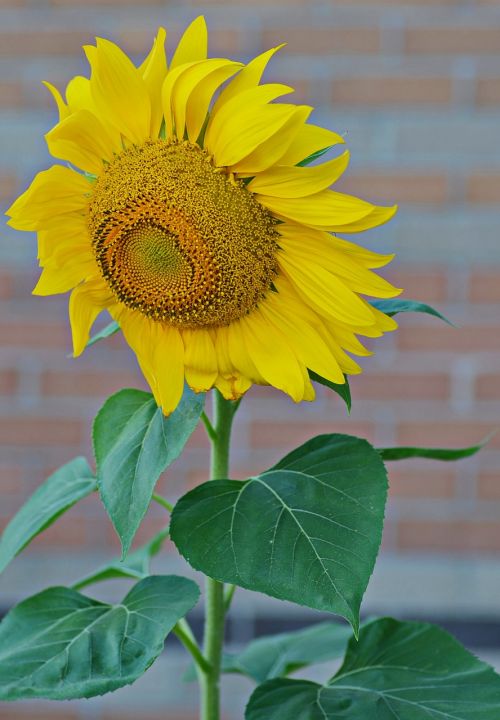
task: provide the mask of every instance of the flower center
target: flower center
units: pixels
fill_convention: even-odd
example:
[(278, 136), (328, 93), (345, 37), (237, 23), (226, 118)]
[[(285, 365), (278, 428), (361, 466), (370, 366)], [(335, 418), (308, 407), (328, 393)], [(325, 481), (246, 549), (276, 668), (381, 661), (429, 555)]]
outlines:
[(194, 144), (176, 141), (155, 140), (125, 150), (107, 167), (95, 183), (89, 209), (89, 225), (95, 256), (103, 276), (118, 299), (126, 305), (156, 320), (165, 320), (175, 325), (189, 328), (226, 325), (251, 311), (270, 289), (277, 274), (277, 222), (269, 212), (258, 203), (242, 182), (214, 167), (207, 152)]

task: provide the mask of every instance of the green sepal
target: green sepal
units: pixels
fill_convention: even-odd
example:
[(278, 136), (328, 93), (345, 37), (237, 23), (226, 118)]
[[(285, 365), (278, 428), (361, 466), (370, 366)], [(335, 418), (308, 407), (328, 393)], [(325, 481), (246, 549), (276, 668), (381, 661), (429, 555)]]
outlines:
[(116, 333), (120, 330), (120, 326), (116, 321), (112, 321), (89, 339), (86, 345), (87, 348), (90, 347), (101, 340), (105, 339), (111, 336)]
[(314, 438), (292, 452), (267, 472), (246, 481), (218, 480), (202, 484), (180, 499), (174, 509), (171, 520), (171, 538), (181, 553), (194, 568), (213, 578), (305, 606), (343, 615), (357, 632), (359, 625), (359, 607), (374, 565), (380, 544), (387, 489), (387, 476), (379, 454), (367, 441), (345, 435), (325, 435)]
[(77, 457), (60, 468), (41, 484), (10, 521), (6, 527), (0, 540), (0, 572), (4, 570), (14, 557), (39, 534), (55, 522), (57, 518), (69, 509), (77, 502), (97, 490), (97, 481), (85, 458)]
[(124, 389), (108, 398), (94, 420), (93, 431), (93, 440), (99, 487), (102, 500), (122, 543), (123, 557), (128, 553), (135, 534), (150, 504), (156, 483), (161, 473), (179, 456), (197, 424), (204, 406), (204, 395), (194, 393), (186, 386), (181, 400), (173, 413), (166, 418), (150, 393), (133, 389)]
[(91, 697), (113, 691), (133, 682), (147, 670), (163, 649), (165, 638), (175, 625), (199, 600), (199, 588), (191, 579), (175, 576), (151, 576), (138, 582), (119, 604), (111, 605), (92, 599), (70, 588), (60, 587), (50, 588), (25, 600), (11, 610), (0, 624), (0, 700), (12, 700), (40, 697), (57, 700)]
[(306, 166), (310, 164), (321, 157), (329, 151), (335, 145), (331, 145), (315, 152), (296, 164), (296, 166), (301, 167)]
[(246, 720), (288, 720), (295, 718), (302, 720), (356, 720), (372, 718), (379, 720), (471, 720), (497, 720), (500, 706), (500, 678), (491, 667), (477, 659), (450, 635), (438, 627), (426, 623), (402, 622), (387, 618), (374, 621), (362, 627), (358, 642), (353, 638), (349, 643), (344, 663), (335, 676), (324, 685), (304, 680), (274, 679), (257, 688), (251, 697), (245, 713)]
[(393, 316), (399, 313), (413, 312), (427, 314), (440, 319), (449, 325), (454, 327), (454, 324), (433, 307), (423, 302), (406, 299), (393, 298), (391, 299), (381, 299), (369, 301), (371, 305), (385, 314), (389, 316)]
[(345, 403), (348, 411), (350, 413), (352, 402), (350, 388), (347, 376), (345, 376), (345, 384), (340, 384), (334, 383), (322, 377), (316, 373), (308, 369), (308, 373), (311, 380), (320, 384), (330, 389), (340, 396)]
[(491, 436), (480, 444), (463, 448), (430, 448), (406, 446), (386, 448), (379, 448), (378, 451), (384, 461), (394, 461), (412, 458), (424, 458), (442, 461), (455, 461), (472, 456), (479, 452), (487, 443)]

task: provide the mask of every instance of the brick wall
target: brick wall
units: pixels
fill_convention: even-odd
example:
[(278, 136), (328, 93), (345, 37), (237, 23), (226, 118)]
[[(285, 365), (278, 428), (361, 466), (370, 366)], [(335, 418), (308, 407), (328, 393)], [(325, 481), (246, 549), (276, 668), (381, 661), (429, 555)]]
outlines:
[[(316, 404), (298, 407), (268, 390), (252, 389), (236, 426), (235, 476), (253, 472), (315, 433), (336, 430), (361, 434), (381, 445), (415, 443), (456, 445), (476, 442), (500, 425), (500, 0), (220, 0), (172, 2), (157, 0), (0, 0), (0, 202), (5, 206), (49, 160), (42, 137), (56, 118), (40, 80), (47, 79), (59, 84), (85, 69), (78, 47), (98, 34), (113, 38), (138, 57), (147, 50), (157, 24), (167, 24), (172, 43), (186, 22), (201, 11), (208, 16), (212, 54), (247, 58), (278, 42), (288, 40), (288, 48), (278, 55), (267, 77), (297, 86), (299, 100), (316, 105), (315, 121), (346, 133), (353, 161), (342, 188), (378, 202), (400, 202), (400, 214), (390, 226), (365, 234), (362, 241), (383, 252), (398, 252), (389, 276), (409, 297), (435, 303), (459, 328), (451, 328), (426, 317), (403, 317), (399, 332), (376, 343), (377, 355), (365, 361), (366, 374), (353, 380), (354, 408), (349, 419), (337, 399), (322, 392)], [(0, 282), (0, 523), (4, 523), (50, 471), (79, 452), (90, 453), (89, 422), (108, 394), (123, 386), (143, 386), (133, 358), (118, 336), (75, 361), (65, 357), (71, 348), (65, 298), (34, 298), (29, 295), (37, 274), (34, 238), (6, 229), (2, 232)], [(499, 618), (500, 578), (500, 432), (481, 455), (454, 466), (423, 461), (394, 465), (383, 553), (367, 597), (367, 609), (390, 612), (486, 615)], [(118, 547), (97, 499), (85, 500), (43, 536), (0, 578), (1, 606), (48, 583), (72, 579)], [(173, 497), (204, 478), (207, 448), (202, 432), (195, 434), (184, 457), (161, 481), (163, 491)], [(241, 612), (248, 622), (255, 613), (283, 612), (280, 606), (243, 595)], [(112, 713), (95, 702), (91, 717), (112, 718)], [(160, 512), (151, 510), (152, 527), (163, 521)], [(25, 717), (0, 708), (0, 718)], [(163, 563), (177, 563), (173, 554)]]

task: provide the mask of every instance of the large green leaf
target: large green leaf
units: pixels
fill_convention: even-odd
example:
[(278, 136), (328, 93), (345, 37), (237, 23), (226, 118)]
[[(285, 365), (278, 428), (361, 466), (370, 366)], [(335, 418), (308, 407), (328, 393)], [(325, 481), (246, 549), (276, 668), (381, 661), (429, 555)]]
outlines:
[(226, 654), (223, 663), (223, 671), (227, 673), (238, 673), (246, 675), (261, 683), (266, 680), (285, 675), (308, 665), (320, 663), (343, 656), (348, 641), (352, 636), (352, 629), (348, 626), (333, 622), (323, 622), (298, 631), (279, 634), (272, 636), (259, 638), (251, 642), (242, 652), (235, 654)]
[(96, 480), (85, 458), (77, 457), (59, 469), (44, 482), (27, 501), (7, 525), (0, 540), (0, 573), (9, 563), (33, 538), (48, 527), (63, 513), (71, 507), (78, 501), (96, 490), (97, 485)]
[(169, 535), (168, 529), (164, 529), (132, 553), (126, 556), (123, 560), (116, 558), (112, 560), (78, 581), (72, 585), (72, 588), (79, 590), (89, 585), (108, 580), (122, 578), (141, 579), (150, 574), (150, 561), (160, 550), (165, 540)]
[(312, 682), (281, 679), (268, 681), (255, 690), (247, 707), (246, 720), (362, 720), (372, 718), (378, 720), (498, 720), (500, 707), (500, 677), (487, 665), (478, 660), (445, 631), (429, 624), (382, 619), (372, 622), (361, 629), (359, 642), (351, 639), (344, 663), (338, 672), (324, 687)]
[(390, 316), (403, 312), (414, 312), (426, 314), (439, 318), (449, 325), (454, 325), (445, 316), (431, 306), (423, 302), (406, 299), (394, 298), (390, 299), (371, 300), (371, 304), (384, 313)]
[(228, 480), (211, 481), (195, 488), (177, 503), (171, 518), (171, 538), (190, 564), (210, 577), (314, 608), (344, 615), (357, 630), (360, 603), (372, 571), (380, 543), (387, 488), (386, 472), (379, 454), (364, 440), (344, 435), (325, 435), (314, 438), (287, 456), (271, 470), (244, 482)]
[(351, 398), (350, 388), (347, 376), (345, 376), (345, 384), (340, 384), (334, 383), (324, 378), (313, 371), (309, 370), (308, 372), (311, 380), (331, 389), (343, 399), (349, 412), (350, 412), (352, 403)]
[(463, 448), (430, 448), (406, 446), (377, 449), (384, 461), (392, 461), (413, 458), (425, 458), (443, 461), (454, 461), (474, 455), (482, 449), (488, 440), (480, 444)]
[(126, 596), (120, 604), (110, 605), (99, 602), (68, 588), (56, 587), (48, 589), (22, 602), (10, 611), (0, 625), (0, 700), (42, 697), (58, 700), (101, 695), (133, 682), (146, 671), (162, 650), (166, 636), (174, 626), (197, 602), (200, 591), (194, 582), (185, 578), (173, 576), (151, 576), (139, 582)]
[(194, 394), (187, 386), (177, 409), (167, 418), (156, 404), (151, 394), (139, 390), (127, 389), (118, 392), (107, 400), (95, 418), (93, 429), (93, 439), (100, 493), (104, 504), (122, 543), (123, 557), (127, 554), (136, 532), (149, 506), (155, 485), (160, 475), (179, 455), (197, 424), (203, 408), (204, 395)]

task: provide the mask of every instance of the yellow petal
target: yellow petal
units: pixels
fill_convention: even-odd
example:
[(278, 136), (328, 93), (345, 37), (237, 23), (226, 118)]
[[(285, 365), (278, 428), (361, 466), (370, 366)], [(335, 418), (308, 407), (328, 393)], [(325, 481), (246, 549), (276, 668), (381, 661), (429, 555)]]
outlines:
[[(307, 106), (289, 106), (292, 110), (290, 117), (269, 137), (267, 138), (249, 154), (231, 166), (231, 170), (241, 176), (246, 177), (251, 176), (267, 169), (278, 162), (287, 148), (300, 127), (302, 126), (313, 109)], [(287, 107), (284, 105), (269, 106), (270, 107)]]
[(184, 385), (184, 346), (180, 332), (175, 328), (160, 322), (153, 321), (136, 311), (121, 307), (110, 312), (120, 325), (126, 340), (134, 352), (143, 373), (153, 393), (156, 402), (166, 415), (170, 414), (177, 406), (182, 396)]
[(181, 38), (174, 54), (170, 65), (171, 69), (175, 68), (185, 63), (198, 61), (206, 59), (208, 47), (208, 36), (206, 23), (203, 16), (198, 16), (187, 28)]
[(336, 236), (329, 235), (329, 240), (332, 244), (332, 246), (336, 247), (343, 252), (348, 254), (365, 267), (370, 269), (374, 269), (382, 267), (386, 265), (394, 259), (395, 254), (381, 254), (374, 252), (356, 244)]
[(299, 361), (282, 333), (276, 328), (268, 323), (260, 311), (256, 309), (240, 321), (244, 343), (247, 351), (258, 371), (267, 383), (287, 393), (296, 403), (303, 399), (305, 388), (303, 370)]
[(214, 105), (213, 109), (213, 113), (215, 113), (230, 100), (240, 93), (258, 86), (267, 65), (272, 56), (286, 44), (282, 44), (264, 52), (251, 60), (223, 90)]
[(296, 113), (296, 106), (275, 104), (247, 108), (242, 106), (225, 124), (223, 130), (211, 149), (217, 165), (222, 166), (235, 166), (268, 139), (276, 135)]
[(255, 193), (284, 198), (297, 198), (314, 194), (330, 187), (343, 173), (347, 167), (349, 160), (349, 152), (345, 151), (342, 155), (322, 164), (310, 167), (288, 166), (278, 165), (256, 175), (248, 185), (248, 189)]
[(48, 89), (57, 105), (59, 116), (60, 121), (66, 118), (70, 112), (59, 91), (54, 85), (46, 81), (42, 81), (43, 85)]
[(103, 171), (103, 161), (112, 162), (114, 153), (119, 153), (121, 149), (118, 132), (110, 135), (96, 116), (87, 110), (83, 109), (75, 112), (57, 125), (45, 136), (50, 153), (55, 157), (68, 161), (83, 170), (98, 175)]
[(69, 82), (66, 88), (66, 99), (71, 112), (82, 109), (90, 110), (95, 113), (95, 106), (92, 98), (90, 80), (82, 76), (74, 76)]
[(300, 315), (295, 312), (294, 304), (289, 297), (283, 297), (279, 293), (270, 293), (259, 306), (262, 315), (267, 319), (269, 323), (275, 325), (285, 337), (288, 343), (299, 359), (308, 368), (335, 383), (344, 383), (344, 376), (335, 358), (316, 329), (315, 325), (311, 322), (304, 321)]
[(217, 112), (213, 111), (210, 116), (205, 135), (204, 146), (214, 155), (214, 146), (219, 142), (227, 138), (226, 127), (234, 128), (233, 118), (236, 113), (240, 112), (244, 109), (256, 111), (257, 108), (263, 106), (281, 96), (293, 92), (293, 88), (279, 84), (268, 84), (253, 88), (248, 90), (236, 96), (229, 101), (221, 108)]
[(297, 258), (291, 253), (283, 252), (278, 254), (278, 261), (281, 267), (299, 293), (307, 299), (308, 304), (317, 309), (318, 312), (328, 318), (332, 318), (356, 326), (368, 326), (373, 324), (373, 315), (362, 300), (338, 277), (316, 264), (304, 263), (301, 258)]
[[(341, 226), (340, 230), (344, 233), (356, 233), (377, 227), (389, 221), (395, 214), (399, 206), (395, 205), (390, 207), (373, 206), (373, 210), (367, 215), (357, 220), (353, 221)], [(336, 228), (330, 228), (335, 232)]]
[(250, 380), (242, 376), (227, 377), (219, 375), (215, 382), (215, 386), (221, 393), (226, 400), (237, 400), (245, 394), (252, 384)]
[(188, 138), (193, 142), (198, 138), (206, 117), (213, 94), (222, 83), (237, 72), (241, 64), (222, 59), (211, 59), (187, 66), (185, 71), (180, 74), (172, 89), (171, 102), (177, 136), (183, 139), (185, 127), (187, 127)]
[(209, 332), (205, 329), (201, 328), (198, 330), (183, 330), (182, 334), (185, 350), (186, 380), (190, 387), (196, 392), (201, 392), (208, 391), (213, 385), (218, 375), (218, 368), (214, 345)]
[(311, 267), (315, 265), (343, 278), (347, 285), (356, 292), (375, 297), (382, 297), (386, 298), (398, 296), (402, 291), (360, 264), (350, 255), (335, 248), (331, 242), (331, 236), (321, 231), (316, 231), (305, 227), (302, 232), (297, 228), (281, 224), (278, 229), (281, 237), (279, 244), (286, 251), (287, 255), (291, 254), (300, 262), (310, 263)]
[(110, 292), (103, 279), (99, 277), (77, 286), (71, 294), (69, 304), (69, 312), (73, 343), (73, 351), (74, 357), (79, 356), (83, 351), (89, 339), (90, 330), (97, 316), (105, 309), (112, 305), (116, 302)]
[(354, 225), (372, 213), (374, 209), (373, 205), (355, 197), (330, 190), (324, 190), (313, 195), (303, 198), (281, 198), (258, 194), (256, 196), (261, 203), (281, 218), (290, 219), (294, 221), (311, 227), (334, 232), (339, 229), (343, 230)]
[(65, 293), (74, 288), (83, 281), (91, 277), (95, 276), (97, 270), (95, 260), (91, 257), (87, 256), (83, 261), (80, 257), (76, 262), (66, 264), (64, 267), (44, 267), (39, 279), (32, 292), (33, 295), (42, 296)]
[(258, 370), (246, 348), (243, 336), (242, 324), (239, 320), (226, 327), (218, 328), (218, 335), (219, 341), (225, 337), (225, 341), (228, 348), (231, 363), (237, 371), (250, 380), (258, 384), (268, 384)]
[(10, 207), (5, 213), (12, 219), (7, 223), (18, 230), (33, 230), (44, 229), (52, 217), (61, 215), (85, 208), (91, 192), (91, 187), (88, 181), (80, 174), (66, 167), (56, 165), (37, 174), (31, 185)]
[(338, 144), (345, 143), (344, 139), (336, 133), (330, 130), (314, 125), (304, 125), (297, 135), (285, 154), (281, 159), (280, 164), (293, 166), (309, 157), (312, 154)]
[[(174, 133), (175, 126), (174, 119), (174, 108), (173, 95), (175, 86), (177, 82), (188, 69), (197, 65), (197, 63), (193, 62), (192, 63), (184, 64), (169, 71), (162, 85), (161, 94), (162, 109), (165, 122), (165, 133), (166, 137), (171, 137)], [(180, 137), (183, 138), (183, 132), (181, 132)]]
[(153, 138), (157, 137), (160, 130), (163, 117), (163, 112), (161, 100), (161, 89), (165, 78), (167, 74), (167, 64), (165, 50), (166, 30), (160, 26), (155, 39), (151, 51), (140, 66), (139, 70), (149, 91), (152, 111), (151, 118), (150, 133)]
[(151, 102), (148, 88), (139, 71), (118, 46), (107, 40), (98, 38), (96, 42), (97, 46), (90, 51), (85, 47), (92, 70), (90, 81), (92, 96), (100, 115), (108, 120), (110, 124), (132, 143), (141, 144), (150, 136), (151, 114)]

